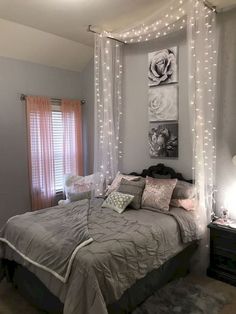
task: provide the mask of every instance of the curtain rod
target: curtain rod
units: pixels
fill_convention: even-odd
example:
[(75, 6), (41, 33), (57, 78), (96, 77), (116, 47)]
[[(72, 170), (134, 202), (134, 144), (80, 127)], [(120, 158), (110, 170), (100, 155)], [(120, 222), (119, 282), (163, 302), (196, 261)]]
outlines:
[(218, 13), (217, 8), (216, 6), (211, 3), (211, 2), (207, 0), (203, 0), (204, 5), (209, 9), (216, 13)]
[[(93, 33), (100, 35), (101, 33), (98, 32), (92, 29), (93, 26), (92, 25), (88, 25), (87, 31)], [(121, 43), (123, 44), (127, 44), (125, 42), (115, 38), (108, 36), (106, 36), (106, 37)]]
[[(20, 100), (23, 101), (25, 101), (27, 96), (28, 95), (22, 94), (20, 96)], [(57, 102), (61, 102), (62, 99), (58, 98), (50, 98), (52, 101)], [(81, 104), (85, 104), (86, 102), (85, 98), (84, 100), (83, 98), (81, 101)]]
[[(216, 6), (211, 3), (211, 2), (207, 0), (203, 0), (203, 4), (209, 9), (216, 13), (219, 13)], [(93, 26), (91, 24), (89, 25), (88, 26), (87, 31), (93, 33), (100, 35), (101, 33), (98, 32), (92, 29)], [(126, 43), (122, 41), (112, 37), (108, 36), (106, 37), (109, 38), (124, 44), (126, 44)]]
[[(207, 8), (216, 13), (219, 13), (219, 11), (218, 11), (216, 6), (211, 3), (211, 2), (207, 0), (203, 0), (203, 3)], [(90, 24), (91, 25), (88, 25), (87, 31), (93, 33), (100, 35), (101, 33), (96, 31), (91, 28), (94, 27)], [(113, 37), (107, 36), (107, 38), (109, 38), (118, 42), (125, 44), (128, 44), (123, 41), (117, 39)]]

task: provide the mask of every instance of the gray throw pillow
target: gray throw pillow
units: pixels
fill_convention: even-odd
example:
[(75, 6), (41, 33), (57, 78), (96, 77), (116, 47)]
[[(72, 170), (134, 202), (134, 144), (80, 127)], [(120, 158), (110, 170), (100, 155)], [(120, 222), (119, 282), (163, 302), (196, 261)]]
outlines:
[(68, 196), (69, 200), (72, 202), (73, 202), (85, 199), (91, 199), (92, 195), (92, 191), (87, 191), (85, 192), (70, 193), (69, 191)]
[(172, 197), (172, 199), (191, 199), (195, 197), (195, 186), (192, 184), (184, 181), (178, 180), (173, 192)]
[(128, 207), (136, 209), (140, 209), (141, 207), (142, 196), (145, 185), (145, 179), (142, 178), (141, 177), (139, 181), (132, 181), (122, 178), (120, 185), (117, 191), (125, 194), (129, 194), (134, 196), (134, 198)]

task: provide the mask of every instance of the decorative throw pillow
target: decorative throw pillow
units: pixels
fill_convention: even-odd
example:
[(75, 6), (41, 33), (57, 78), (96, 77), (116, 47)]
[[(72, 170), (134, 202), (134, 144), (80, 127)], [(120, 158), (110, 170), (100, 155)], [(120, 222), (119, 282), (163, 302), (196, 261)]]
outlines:
[(93, 183), (92, 181), (93, 175), (87, 176), (86, 177), (74, 175), (66, 175), (65, 178), (65, 184), (64, 188), (66, 192), (67, 196), (70, 193), (78, 193), (90, 191), (93, 187)]
[(143, 190), (145, 186), (145, 179), (141, 178), (137, 181), (125, 180), (127, 179), (122, 178), (120, 185), (117, 191), (125, 194), (129, 194), (134, 196), (134, 198), (130, 204), (129, 208), (140, 209), (141, 207), (141, 205)]
[(195, 186), (192, 184), (184, 181), (178, 180), (178, 181), (175, 187), (173, 192), (172, 199), (191, 199), (195, 197)]
[(92, 191), (87, 191), (83, 192), (73, 193), (69, 192), (68, 195), (68, 197), (71, 203), (72, 202), (73, 202), (85, 199), (91, 199), (92, 197)]
[(132, 201), (134, 197), (133, 195), (126, 194), (114, 191), (115, 192), (110, 193), (105, 201), (103, 202), (102, 207), (110, 208), (118, 212), (118, 213), (122, 213), (126, 208)]
[(180, 207), (188, 211), (190, 211), (195, 210), (196, 206), (196, 200), (194, 199), (171, 199), (170, 204), (170, 206), (175, 207)]
[(73, 193), (83, 193), (91, 191), (93, 188), (93, 184), (91, 183), (86, 183), (83, 182), (79, 183), (75, 183), (73, 187)]
[(91, 175), (85, 176), (85, 177), (74, 175), (68, 174), (64, 176), (64, 188), (67, 199), (69, 194), (70, 193), (80, 193), (87, 192), (91, 191), (93, 196), (94, 195), (98, 196), (103, 190), (104, 176), (100, 173), (98, 172)]
[(169, 210), (169, 206), (172, 194), (177, 182), (177, 179), (155, 179), (150, 177), (146, 177), (146, 185), (143, 193), (142, 200), (142, 207), (150, 207), (154, 209), (158, 209), (160, 210), (167, 211)]
[(111, 184), (112, 185), (108, 186), (105, 196), (107, 196), (112, 192), (117, 190), (120, 184), (122, 178), (125, 178), (127, 180), (139, 180), (140, 178), (141, 177), (130, 175), (126, 175), (122, 174), (119, 172), (118, 172), (115, 178)]

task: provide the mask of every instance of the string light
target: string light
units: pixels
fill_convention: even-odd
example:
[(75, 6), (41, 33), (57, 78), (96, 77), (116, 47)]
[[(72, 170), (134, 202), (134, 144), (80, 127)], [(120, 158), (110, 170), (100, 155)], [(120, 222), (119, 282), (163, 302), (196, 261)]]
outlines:
[[(100, 178), (108, 184), (115, 175), (118, 167), (118, 158), (122, 156), (122, 151), (120, 148), (121, 142), (119, 136), (122, 102), (122, 98), (121, 81), (123, 73), (122, 57), (121, 48), (121, 44), (106, 39), (107, 33), (105, 33), (96, 38), (95, 47), (95, 68), (95, 101), (96, 105), (95, 109), (95, 113), (97, 129), (99, 130), (97, 138), (98, 141), (96, 149), (95, 171), (100, 171), (101, 175)], [(103, 187), (97, 185), (96, 190), (97, 196), (103, 192)], [(115, 64), (113, 64), (113, 52), (115, 59)], [(115, 107), (113, 104), (113, 97), (115, 100)], [(104, 57), (101, 56), (104, 50)], [(114, 106), (116, 110), (114, 113)], [(112, 83), (113, 78), (114, 78), (114, 82)]]
[[(160, 11), (159, 15), (155, 16), (155, 20), (153, 22), (149, 22), (146, 26), (144, 23), (139, 26), (131, 28), (126, 31), (119, 33), (109, 33), (110, 37), (118, 38), (126, 43), (135, 43), (143, 41), (147, 41), (161, 36), (165, 36), (171, 32), (180, 30), (184, 28), (186, 24), (186, 11), (188, 4), (188, 0), (180, 0), (178, 1), (173, 1), (173, 5), (168, 9), (167, 13)], [(172, 14), (169, 14), (169, 10), (173, 11)]]
[[(189, 39), (188, 41), (191, 63), (189, 77), (189, 86), (191, 96), (190, 103), (190, 107), (193, 118), (193, 125), (192, 130), (194, 137), (194, 164), (192, 168), (196, 182), (196, 186), (200, 196), (200, 203), (205, 205), (203, 196), (205, 192), (203, 188), (209, 191), (209, 196), (214, 188), (213, 184), (214, 180), (216, 154), (215, 137), (215, 91), (216, 85), (215, 81), (216, 59), (216, 44), (214, 38), (215, 24), (214, 13), (204, 6), (201, 0), (180, 0), (178, 1), (173, 1), (170, 8), (156, 16), (154, 21), (132, 28), (120, 33), (105, 34), (131, 44), (135, 43), (148, 41), (152, 39), (162, 37), (176, 31), (181, 30), (188, 26)], [(111, 78), (111, 75), (114, 71), (113, 65), (109, 63), (111, 44), (112, 41), (106, 41), (105, 49), (104, 64), (99, 61), (101, 56), (95, 53), (95, 81), (99, 90), (96, 90), (96, 101), (98, 106), (101, 110), (98, 126), (103, 126), (103, 132), (100, 136), (100, 143), (105, 151), (106, 158), (100, 163), (106, 168), (105, 175), (107, 180), (113, 176), (112, 170), (106, 170), (118, 164), (114, 156), (122, 157), (123, 153), (120, 149), (121, 141), (119, 140), (120, 120), (122, 116), (121, 108), (122, 104), (121, 82), (122, 80), (122, 63), (120, 60), (121, 56), (115, 56), (116, 62), (115, 61), (116, 73)], [(117, 121), (114, 121), (111, 115), (112, 108), (116, 108)], [(111, 82), (114, 77), (116, 89), (111, 92), (111, 86), (107, 83)], [(113, 127), (112, 132), (108, 134), (106, 128)], [(117, 106), (112, 106), (112, 96), (115, 101)], [(116, 48), (119, 49), (120, 44), (116, 42)], [(191, 8), (186, 6), (190, 3), (192, 4)], [(199, 47), (201, 47), (201, 54), (199, 54)], [(103, 90), (100, 86), (104, 86)], [(109, 121), (108, 125), (105, 121)]]
[[(190, 68), (191, 72), (189, 77), (190, 91), (192, 98), (190, 102), (193, 116), (194, 126), (194, 164), (193, 171), (196, 182), (197, 191), (203, 208), (211, 209), (213, 198), (215, 191), (214, 185), (216, 154), (216, 149), (215, 140), (216, 142), (215, 125), (216, 121), (215, 116), (214, 100), (215, 88), (215, 81), (216, 75), (215, 70), (216, 58), (213, 28), (215, 31), (214, 18), (214, 14), (208, 9), (204, 7), (202, 3), (196, 1), (190, 18), (189, 31), (190, 37), (189, 46), (191, 50), (191, 56), (199, 54), (199, 46), (202, 55), (204, 55), (204, 59), (200, 61), (193, 58)], [(205, 222), (202, 223), (202, 230)], [(195, 89), (195, 82), (197, 86)], [(202, 85), (202, 88), (198, 87)]]

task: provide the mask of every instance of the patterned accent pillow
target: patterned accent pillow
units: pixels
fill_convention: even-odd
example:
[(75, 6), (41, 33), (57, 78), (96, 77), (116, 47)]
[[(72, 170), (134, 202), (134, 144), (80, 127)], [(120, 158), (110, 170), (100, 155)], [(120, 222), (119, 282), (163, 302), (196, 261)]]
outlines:
[(102, 207), (110, 208), (118, 212), (118, 213), (122, 213), (126, 208), (132, 201), (134, 197), (133, 195), (125, 194), (118, 192), (115, 191), (115, 192), (110, 193), (106, 200), (103, 202)]
[(136, 209), (140, 209), (141, 207), (142, 196), (145, 184), (145, 180), (144, 178), (140, 178), (140, 180), (136, 181), (127, 180), (123, 178), (122, 177), (118, 191), (119, 192), (127, 194), (133, 195), (134, 197), (133, 201), (131, 202), (129, 207), (132, 208)]
[(127, 180), (136, 180), (136, 181), (140, 179), (140, 177), (131, 175), (126, 175), (122, 174), (119, 172), (118, 172), (115, 178), (111, 184), (112, 185), (108, 186), (105, 196), (107, 196), (112, 192), (117, 190), (119, 186), (122, 179), (123, 178), (125, 178)]
[(142, 207), (148, 207), (165, 211), (169, 211), (169, 206), (172, 194), (177, 182), (177, 179), (155, 179), (150, 177), (146, 177), (146, 185), (143, 193), (142, 200)]
[(194, 198), (196, 193), (195, 192), (195, 188), (194, 184), (193, 184), (180, 180), (179, 179), (174, 189), (172, 197), (174, 199), (190, 199)]

